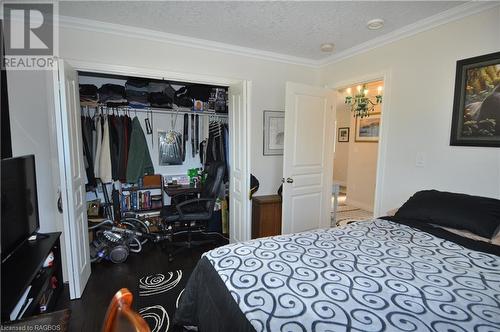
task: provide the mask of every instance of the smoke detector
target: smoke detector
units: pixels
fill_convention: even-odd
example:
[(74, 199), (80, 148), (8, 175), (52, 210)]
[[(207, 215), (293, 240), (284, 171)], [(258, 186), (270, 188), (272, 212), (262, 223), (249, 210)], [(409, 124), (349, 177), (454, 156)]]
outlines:
[(334, 44), (332, 43), (325, 43), (321, 44), (320, 48), (322, 52), (326, 52), (328, 53), (333, 52), (334, 48)]
[(384, 20), (382, 19), (375, 19), (368, 21), (366, 25), (368, 29), (372, 30), (376, 30), (381, 29), (384, 25)]

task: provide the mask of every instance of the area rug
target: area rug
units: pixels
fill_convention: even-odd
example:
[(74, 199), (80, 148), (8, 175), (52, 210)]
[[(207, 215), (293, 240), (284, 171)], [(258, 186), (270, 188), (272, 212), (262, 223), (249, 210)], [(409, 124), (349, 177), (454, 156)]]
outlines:
[[(373, 218), (373, 214), (371, 212), (363, 210), (358, 208), (346, 206), (348, 208), (338, 211), (337, 212), (336, 220), (333, 220), (335, 225), (338, 226), (345, 225), (355, 221), (360, 221), (369, 220)], [(333, 214), (331, 218), (333, 219)]]
[(176, 270), (172, 272), (152, 274), (141, 277), (138, 282), (138, 296), (136, 304), (140, 314), (150, 326), (152, 332), (185, 331), (180, 327), (174, 327), (172, 321), (191, 271)]

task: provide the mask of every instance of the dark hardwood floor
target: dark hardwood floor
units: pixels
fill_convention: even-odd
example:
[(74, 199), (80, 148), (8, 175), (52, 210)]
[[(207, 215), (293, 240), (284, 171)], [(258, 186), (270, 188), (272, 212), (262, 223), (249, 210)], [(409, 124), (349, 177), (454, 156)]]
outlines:
[(122, 288), (128, 288), (134, 295), (134, 303), (137, 303), (137, 284), (140, 277), (155, 273), (163, 273), (178, 270), (192, 270), (200, 258), (202, 253), (224, 243), (219, 243), (215, 245), (207, 245), (202, 247), (187, 249), (176, 256), (172, 262), (168, 262), (168, 250), (161, 248), (159, 244), (150, 244), (144, 247), (140, 254), (131, 254), (123, 264), (116, 264), (106, 261), (92, 264), (92, 273), (81, 299), (69, 301), (69, 291), (66, 284), (57, 305), (56, 310), (67, 308), (71, 309), (70, 331), (83, 331), (87, 332), (100, 331), (108, 304), (115, 293)]

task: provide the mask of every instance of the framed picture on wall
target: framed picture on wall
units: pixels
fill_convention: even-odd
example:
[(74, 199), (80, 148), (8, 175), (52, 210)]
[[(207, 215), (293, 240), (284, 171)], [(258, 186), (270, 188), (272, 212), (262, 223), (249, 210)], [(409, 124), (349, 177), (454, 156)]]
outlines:
[(264, 111), (263, 132), (263, 155), (283, 155), (284, 143), (284, 125), (285, 113), (282, 111)]
[(489, 54), (457, 61), (451, 135), (450, 141), (450, 145), (455, 146), (467, 146), (500, 147), (500, 52)]
[(378, 142), (379, 140), (381, 113), (372, 113), (369, 117), (359, 118), (361, 117), (356, 118), (356, 122), (355, 141), (358, 142)]
[(349, 136), (350, 128), (348, 127), (340, 127), (342, 128), (338, 128), (338, 142), (349, 142)]

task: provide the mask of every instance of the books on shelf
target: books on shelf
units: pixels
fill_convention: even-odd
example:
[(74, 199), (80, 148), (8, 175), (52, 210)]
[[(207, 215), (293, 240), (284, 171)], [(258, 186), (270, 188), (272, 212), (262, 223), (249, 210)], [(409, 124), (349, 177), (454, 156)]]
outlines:
[(161, 208), (162, 206), (162, 193), (155, 195), (151, 194), (151, 191), (148, 190), (144, 191), (126, 191), (122, 192), (121, 199), (121, 208), (122, 212), (142, 210), (147, 210)]

